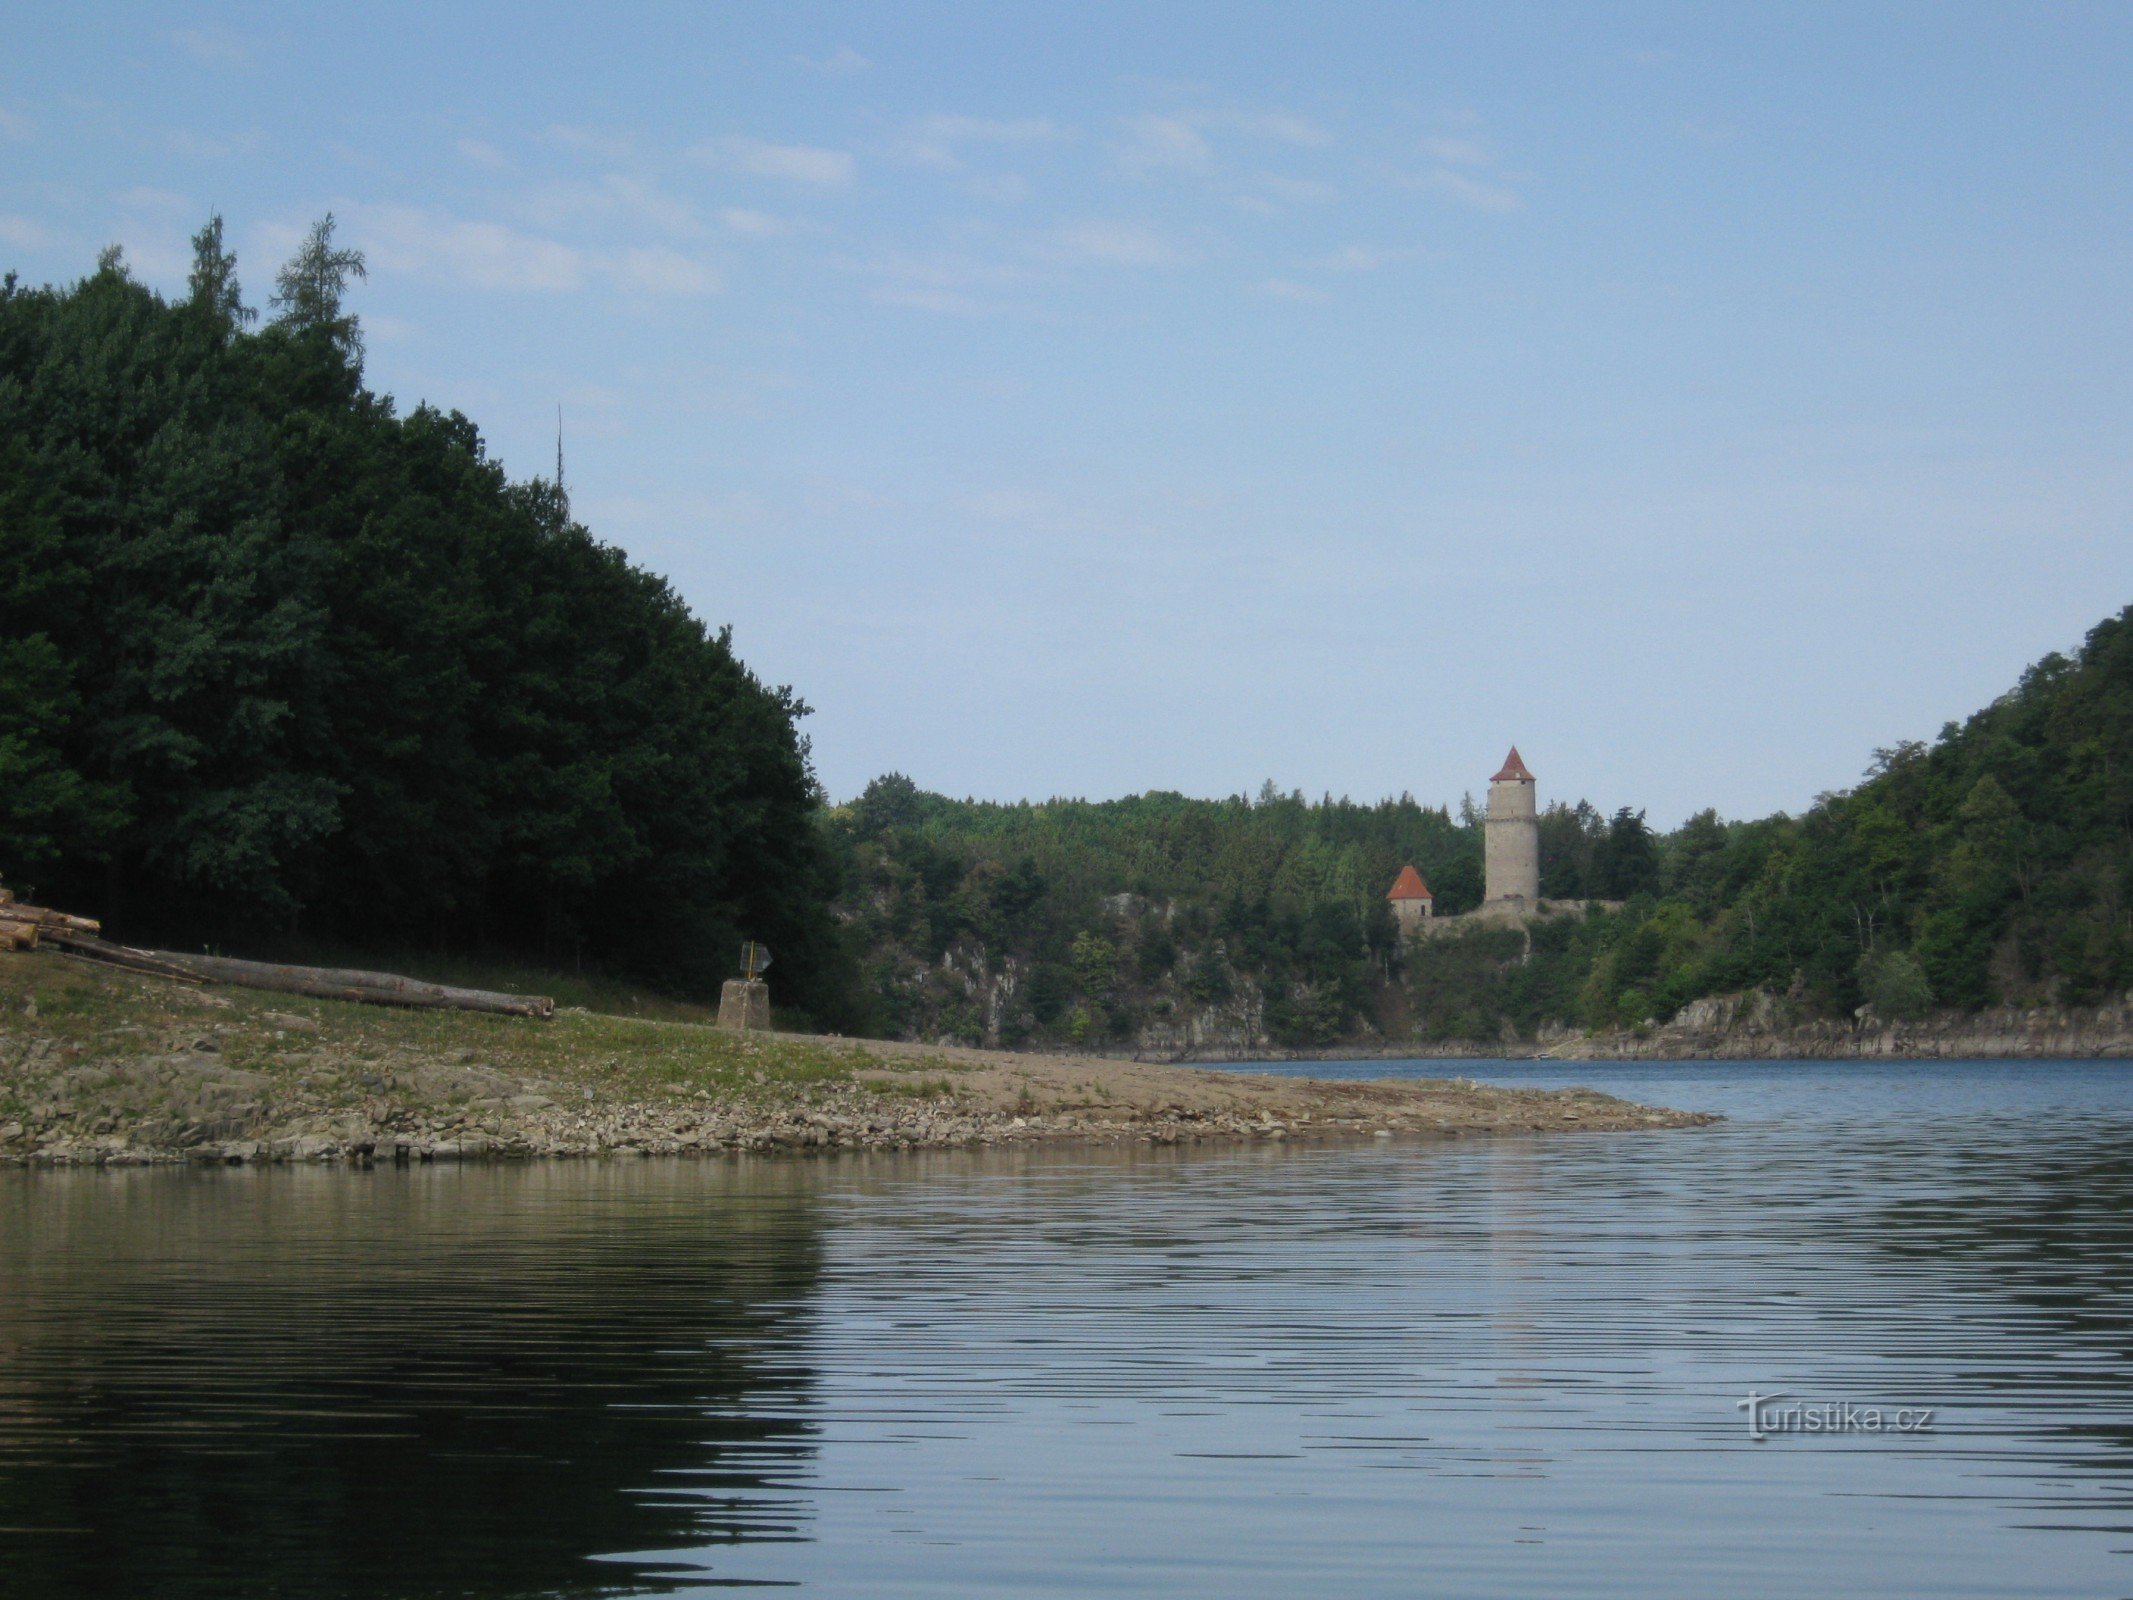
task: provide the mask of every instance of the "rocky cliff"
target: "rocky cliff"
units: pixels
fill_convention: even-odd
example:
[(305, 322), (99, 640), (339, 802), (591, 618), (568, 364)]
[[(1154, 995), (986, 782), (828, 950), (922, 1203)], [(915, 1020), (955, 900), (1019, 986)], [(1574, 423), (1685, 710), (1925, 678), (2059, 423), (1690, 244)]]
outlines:
[(2000, 1008), (1968, 1013), (1947, 1011), (1903, 1021), (1880, 1018), (1868, 1006), (1845, 1020), (1806, 1017), (1787, 999), (1761, 990), (1702, 999), (1687, 1006), (1668, 1024), (1598, 1035), (1568, 1029), (1544, 1030), (1533, 1050), (1520, 1052), (1575, 1059), (1659, 1059), (2084, 1058), (2133, 1056), (2133, 993), (2100, 1007)]

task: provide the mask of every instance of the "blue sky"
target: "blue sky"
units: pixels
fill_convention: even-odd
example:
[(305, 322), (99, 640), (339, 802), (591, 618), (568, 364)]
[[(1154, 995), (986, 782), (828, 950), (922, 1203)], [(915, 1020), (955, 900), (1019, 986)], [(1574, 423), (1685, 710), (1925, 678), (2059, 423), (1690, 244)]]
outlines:
[(810, 703), (817, 769), (839, 799), (892, 768), (938, 790), (1000, 798), (1286, 788), (1455, 802), (1519, 743), (1548, 797), (1755, 816), (1855, 781), (1874, 746), (1932, 734), (2133, 598), (2132, 8), (2095, 6), (887, 5), (87, 7), (17, 2), (0, 62), (0, 258), (34, 282), (76, 278), (115, 240), (148, 283), (180, 285), (187, 237), (212, 207), (225, 215), (255, 302), (306, 221), (330, 209), (373, 270), (356, 294), (376, 388), (468, 412), (515, 475), (550, 472), (560, 403), (575, 507)]

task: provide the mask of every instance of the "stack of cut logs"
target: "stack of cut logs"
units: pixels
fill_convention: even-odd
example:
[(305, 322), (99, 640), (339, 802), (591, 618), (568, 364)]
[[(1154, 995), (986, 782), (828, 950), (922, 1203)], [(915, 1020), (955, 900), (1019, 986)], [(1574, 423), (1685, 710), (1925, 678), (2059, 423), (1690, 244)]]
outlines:
[(17, 902), (12, 891), (0, 886), (0, 949), (17, 950), (33, 950), (38, 947), (40, 929), (48, 933), (71, 933), (91, 937), (97, 936), (102, 929), (96, 921), (47, 908)]
[(0, 887), (0, 950), (30, 951), (45, 943), (70, 954), (155, 977), (192, 984), (219, 983), (315, 997), (408, 1007), (488, 1012), (538, 1018), (552, 1017), (555, 1004), (550, 997), (456, 988), (388, 973), (267, 963), (130, 947), (103, 940), (98, 921), (17, 901), (10, 890)]

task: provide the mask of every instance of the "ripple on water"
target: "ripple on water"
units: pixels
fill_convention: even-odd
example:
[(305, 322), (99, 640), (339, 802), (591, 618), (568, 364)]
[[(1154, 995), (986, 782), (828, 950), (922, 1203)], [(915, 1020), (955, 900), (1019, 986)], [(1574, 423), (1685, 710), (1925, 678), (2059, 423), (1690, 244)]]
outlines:
[[(7, 1174), (0, 1199), (0, 1591), (29, 1594), (594, 1594), (793, 1582), (840, 1594), (2106, 1594), (2131, 1590), (2133, 1391), (2128, 1387), (2133, 1080), (2119, 1064), (1461, 1064), (1469, 1076), (1580, 1083), (1729, 1116), (1708, 1130), (1344, 1147), (943, 1154), (805, 1161), (633, 1162), (500, 1168)], [(1750, 1439), (1738, 1402), (1752, 1389), (1827, 1405), (1934, 1408), (1930, 1433)], [(1360, 1075), (1428, 1067), (1313, 1064)]]

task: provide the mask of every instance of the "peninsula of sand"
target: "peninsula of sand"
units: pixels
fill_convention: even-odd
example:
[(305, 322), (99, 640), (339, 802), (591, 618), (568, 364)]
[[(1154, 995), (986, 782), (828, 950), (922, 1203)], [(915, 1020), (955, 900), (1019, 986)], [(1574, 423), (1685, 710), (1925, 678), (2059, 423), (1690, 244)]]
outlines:
[(1077, 1056), (1049, 1056), (775, 1033), (743, 1036), (702, 1023), (564, 1009), (548, 1020), (372, 1006), (185, 985), (42, 954), (0, 954), (0, 1162), (56, 1165), (318, 1161), (400, 1163), (451, 1159), (934, 1148), (993, 1144), (1310, 1140), (1680, 1128), (1714, 1120), (1705, 1115), (1644, 1107), (1585, 1089), (1513, 1090), (1460, 1081), (1334, 1082)]

